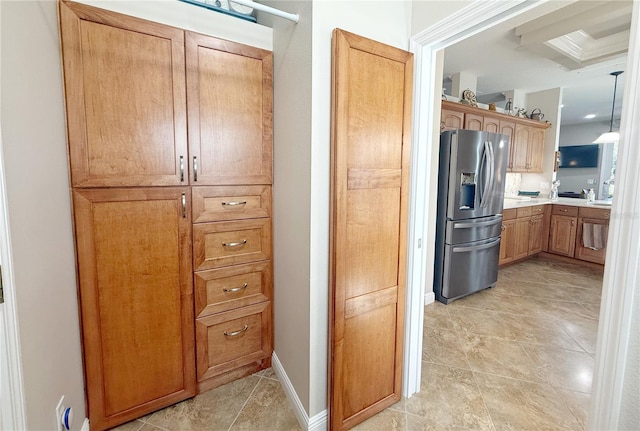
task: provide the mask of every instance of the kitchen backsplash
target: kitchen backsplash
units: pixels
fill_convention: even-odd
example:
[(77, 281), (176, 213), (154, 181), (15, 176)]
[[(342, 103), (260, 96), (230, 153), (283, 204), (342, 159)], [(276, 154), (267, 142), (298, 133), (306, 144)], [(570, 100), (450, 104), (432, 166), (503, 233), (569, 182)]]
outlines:
[(522, 179), (522, 173), (506, 173), (505, 190), (505, 196), (517, 196), (519, 190), (521, 185)]

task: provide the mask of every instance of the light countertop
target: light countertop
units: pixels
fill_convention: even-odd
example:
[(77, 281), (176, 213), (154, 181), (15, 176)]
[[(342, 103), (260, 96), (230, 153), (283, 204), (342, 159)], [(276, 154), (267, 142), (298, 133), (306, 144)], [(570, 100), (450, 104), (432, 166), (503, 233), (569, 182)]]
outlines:
[(521, 200), (522, 197), (510, 198), (506, 197), (504, 201), (503, 209), (508, 209), (550, 204), (567, 205), (581, 207), (607, 208), (611, 208), (610, 201), (597, 200), (593, 203), (587, 203), (585, 199), (573, 198), (560, 198), (554, 202), (547, 198), (532, 198), (528, 200)]

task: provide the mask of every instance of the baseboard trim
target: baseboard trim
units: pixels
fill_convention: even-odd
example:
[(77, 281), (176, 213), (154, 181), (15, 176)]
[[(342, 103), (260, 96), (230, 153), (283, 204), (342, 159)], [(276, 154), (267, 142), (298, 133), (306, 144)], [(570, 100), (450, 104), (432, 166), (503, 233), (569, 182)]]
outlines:
[(282, 385), (285, 393), (290, 402), (295, 415), (302, 429), (308, 431), (325, 431), (327, 428), (327, 410), (324, 410), (310, 418), (309, 417), (293, 386), (275, 352), (272, 353), (272, 367), (278, 379)]
[(90, 431), (90, 423), (88, 418), (85, 418), (83, 423), (82, 426), (81, 431)]
[(425, 292), (424, 299), (424, 304), (426, 305), (435, 302), (435, 293), (432, 291), (427, 291), (429, 292)]

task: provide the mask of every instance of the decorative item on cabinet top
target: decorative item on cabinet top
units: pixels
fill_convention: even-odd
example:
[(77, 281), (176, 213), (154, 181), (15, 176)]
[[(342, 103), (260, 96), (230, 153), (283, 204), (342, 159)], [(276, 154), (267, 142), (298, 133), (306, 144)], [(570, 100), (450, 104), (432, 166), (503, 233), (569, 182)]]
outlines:
[(226, 0), (207, 0), (203, 1), (189, 0), (180, 0), (180, 1), (205, 8), (211, 10), (232, 16), (238, 18), (256, 23), (256, 17), (253, 16), (253, 9), (249, 7), (245, 7)]

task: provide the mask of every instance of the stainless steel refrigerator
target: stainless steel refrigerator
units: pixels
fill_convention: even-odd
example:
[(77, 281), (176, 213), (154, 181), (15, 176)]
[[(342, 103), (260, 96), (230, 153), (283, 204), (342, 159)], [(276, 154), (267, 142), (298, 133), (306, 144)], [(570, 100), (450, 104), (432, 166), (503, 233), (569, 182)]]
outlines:
[(446, 304), (454, 300), (486, 288), (494, 286), (497, 280), (505, 180), (508, 155), (509, 137), (501, 134), (459, 129), (442, 133), (440, 141), (435, 269), (434, 278), (434, 291), (437, 300)]

